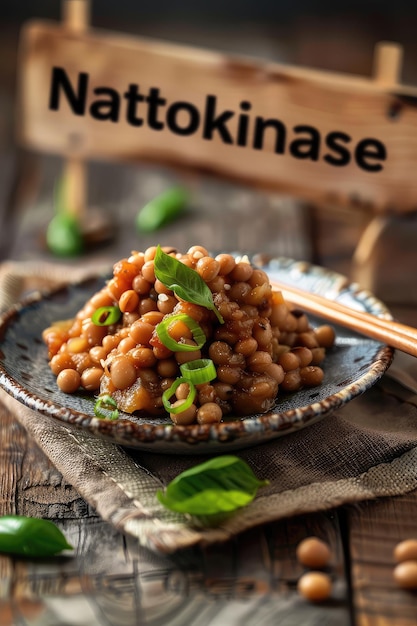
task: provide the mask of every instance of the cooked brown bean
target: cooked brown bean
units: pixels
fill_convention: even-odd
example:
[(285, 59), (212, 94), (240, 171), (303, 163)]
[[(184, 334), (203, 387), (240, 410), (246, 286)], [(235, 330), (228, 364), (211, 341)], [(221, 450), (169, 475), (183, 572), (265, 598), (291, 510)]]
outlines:
[(245, 298), (245, 302), (250, 305), (259, 306), (264, 303), (270, 291), (269, 285), (265, 284), (254, 287)]
[(141, 320), (137, 320), (130, 328), (130, 335), (137, 344), (148, 345), (154, 331), (154, 326), (148, 323)]
[(102, 343), (104, 349), (107, 353), (108, 354), (118, 346), (120, 341), (120, 337), (117, 335), (106, 335), (103, 340)]
[(218, 397), (219, 398), (224, 401), (230, 401), (233, 395), (233, 387), (232, 385), (220, 382), (215, 382), (213, 385), (215, 392)]
[(89, 352), (84, 352), (82, 353), (74, 354), (72, 358), (75, 368), (80, 375), (86, 369), (95, 365), (90, 356)]
[(291, 353), (295, 354), (299, 360), (300, 366), (303, 367), (310, 365), (313, 359), (313, 355), (311, 350), (306, 347), (302, 346), (300, 346), (291, 349)]
[(266, 352), (262, 351), (257, 351), (247, 358), (247, 365), (250, 370), (254, 372), (261, 373), (265, 372), (269, 365), (270, 366), (272, 362), (272, 358), (270, 354)]
[(202, 424), (217, 423), (221, 421), (222, 417), (222, 411), (219, 405), (213, 402), (209, 402), (202, 405), (197, 411), (197, 423)]
[(92, 367), (85, 369), (81, 375), (81, 384), (84, 389), (91, 391), (95, 391), (99, 389), (101, 380), (103, 373), (103, 368), (99, 367)]
[(87, 339), (83, 337), (73, 337), (68, 340), (67, 345), (67, 350), (71, 353), (76, 354), (84, 352), (89, 349), (89, 347)]
[(79, 389), (81, 382), (81, 376), (76, 370), (72, 369), (64, 369), (59, 372), (57, 379), (57, 384), (60, 390), (66, 393), (73, 393)]
[(247, 279), (250, 285), (253, 287), (264, 285), (264, 284), (269, 285), (269, 280), (267, 274), (262, 270), (258, 269), (254, 269), (249, 279)]
[(159, 311), (165, 315), (172, 313), (178, 301), (175, 296), (164, 294), (159, 294), (157, 302), (157, 307)]
[(284, 303), (273, 304), (271, 313), (270, 318), (271, 325), (283, 329), (284, 325), (288, 315), (288, 306)]
[(89, 302), (92, 306), (96, 309), (100, 308), (104, 306), (110, 306), (114, 304), (113, 300), (109, 293), (104, 289), (97, 293), (92, 296)]
[(149, 312), (158, 310), (157, 309), (157, 302), (149, 297), (142, 299), (139, 304), (139, 309), (138, 309), (141, 316)]
[(209, 356), (216, 365), (224, 365), (229, 363), (233, 351), (230, 345), (224, 341), (216, 341), (211, 343), (209, 347)]
[(243, 262), (238, 262), (233, 269), (229, 274), (230, 278), (231, 278), (235, 281), (242, 282), (247, 282), (251, 277), (253, 273), (253, 267), (249, 263)]
[(251, 286), (246, 282), (236, 282), (232, 284), (228, 293), (230, 298), (231, 299), (239, 303), (243, 303), (246, 302), (246, 296), (248, 296), (252, 290)]
[(124, 292), (121, 296), (119, 300), (119, 306), (120, 310), (124, 313), (129, 313), (133, 312), (138, 308), (139, 302), (139, 296), (137, 292), (131, 289)]
[(132, 359), (126, 356), (118, 356), (111, 362), (110, 373), (111, 381), (116, 388), (122, 390), (131, 386), (136, 380), (136, 370)]
[(300, 372), (297, 368), (297, 370), (292, 370), (286, 373), (282, 382), (281, 383), (281, 389), (282, 389), (288, 392), (293, 392), (298, 390), (301, 386), (301, 379)]
[(280, 328), (287, 333), (296, 332), (298, 327), (298, 322), (296, 317), (290, 312), (289, 312)]
[[(188, 425), (194, 423), (196, 417), (197, 409), (196, 404), (191, 404), (188, 408), (183, 411), (176, 413), (170, 413), (171, 420), (177, 425)], [(184, 400), (178, 400), (171, 405), (176, 408), (180, 406), (184, 403)]]
[(63, 369), (73, 369), (74, 365), (71, 355), (67, 353), (58, 353), (52, 357), (49, 363), (52, 372), (56, 377)]
[(257, 342), (260, 350), (266, 350), (270, 344), (272, 340), (272, 333), (271, 326), (268, 320), (264, 318), (260, 318), (255, 324), (253, 328), (253, 337)]
[(215, 402), (216, 394), (214, 386), (210, 384), (203, 384), (198, 386), (198, 400), (200, 405), (210, 402)]
[[(180, 365), (197, 359), (201, 359), (201, 350), (197, 349), (192, 351), (179, 351), (174, 353), (175, 358), (178, 364)], [(189, 339), (183, 339), (184, 344), (192, 345), (196, 345), (194, 341)]]
[(91, 348), (89, 352), (90, 357), (95, 364), (100, 364), (102, 360), (105, 360), (108, 354), (106, 350), (101, 346), (96, 346), (92, 348)]
[(212, 280), (207, 283), (208, 286), (210, 290), (214, 293), (219, 293), (223, 291), (225, 287), (225, 279), (223, 276), (219, 275)]
[(143, 266), (144, 262), (145, 262), (144, 253), (140, 252), (135, 252), (129, 257), (128, 262), (134, 265), (138, 268), (139, 271)]
[(250, 394), (254, 397), (270, 398), (272, 391), (273, 388), (270, 383), (265, 380), (261, 380), (257, 381), (255, 377), (253, 384), (250, 388)]
[(217, 369), (217, 379), (222, 382), (232, 385), (234, 385), (240, 380), (241, 374), (241, 370), (236, 367), (231, 367), (224, 365), (220, 365)]
[(153, 352), (155, 356), (158, 360), (164, 360), (172, 356), (173, 355), (172, 351), (162, 344), (158, 344), (153, 346)]
[(306, 386), (316, 386), (321, 384), (323, 380), (324, 374), (323, 370), (319, 366), (309, 366), (300, 368), (300, 375), (302, 384)]
[(325, 348), (321, 347), (317, 347), (319, 348), (313, 348), (311, 349), (312, 357), (311, 365), (319, 365), (324, 360), (326, 352), (325, 353)]
[(219, 273), (220, 268), (220, 264), (213, 258), (208, 256), (204, 256), (198, 260), (195, 268), (198, 274), (207, 282), (214, 280)]
[(152, 284), (155, 282), (155, 277), (154, 262), (153, 260), (149, 260), (144, 262), (144, 264), (141, 271), (143, 276), (148, 282)]
[(299, 333), (305, 332), (309, 331), (310, 327), (308, 318), (306, 314), (302, 314), (298, 316), (296, 316), (297, 322), (297, 327), (296, 331)]
[(271, 363), (270, 365), (266, 367), (265, 372), (266, 374), (272, 378), (279, 384), (283, 381), (285, 374), (285, 372), (281, 365), (275, 363)]
[(258, 348), (258, 343), (254, 337), (249, 337), (238, 340), (234, 346), (234, 352), (241, 354), (246, 357), (250, 356), (256, 352)]
[(90, 347), (100, 345), (103, 339), (107, 333), (107, 328), (99, 326), (91, 322), (87, 322), (83, 327), (82, 333), (87, 342)]
[(300, 360), (297, 354), (291, 351), (287, 351), (279, 356), (278, 360), (278, 364), (282, 366), (286, 373), (287, 372), (298, 369), (300, 366)]
[(232, 255), (228, 254), (218, 254), (215, 258), (219, 265), (219, 274), (223, 275), (227, 275), (232, 271), (236, 264), (235, 259)]
[(129, 327), (136, 321), (140, 318), (140, 315), (138, 311), (133, 312), (129, 313), (124, 313), (123, 316), (123, 323), (124, 327)]
[(143, 296), (148, 294), (151, 288), (151, 282), (147, 281), (142, 275), (137, 275), (133, 280), (132, 284), (132, 288), (140, 295), (144, 295)]
[(118, 345), (118, 349), (121, 353), (125, 354), (137, 346), (136, 342), (130, 337), (126, 337), (122, 339)]
[(157, 294), (173, 295), (173, 292), (163, 283), (160, 280), (156, 279), (154, 284), (153, 286)]
[(179, 400), (185, 400), (189, 395), (190, 391), (190, 387), (188, 383), (181, 383), (177, 388), (175, 394), (176, 398)]
[(188, 249), (187, 253), (190, 257), (195, 259), (197, 260), (205, 256), (209, 256), (209, 252), (208, 251), (205, 247), (198, 245), (194, 245)]
[(148, 368), (152, 367), (157, 363), (157, 359), (152, 349), (144, 346), (140, 346), (135, 348), (131, 350), (130, 355), (134, 362), (134, 366), (140, 368)]
[(314, 332), (310, 331), (312, 332), (307, 332), (299, 333), (297, 339), (300, 346), (304, 346), (310, 349), (313, 349), (318, 347), (318, 342), (314, 333)]
[(169, 358), (167, 359), (161, 359), (157, 361), (157, 370), (159, 375), (164, 378), (172, 378), (178, 375), (179, 371), (178, 366), (174, 358)]
[(155, 309), (154, 311), (150, 311), (144, 314), (143, 314), (141, 318), (143, 322), (151, 324), (152, 326), (156, 326), (158, 324), (163, 320), (164, 316), (165, 315)]
[(319, 345), (325, 348), (329, 348), (333, 346), (335, 341), (335, 332), (334, 328), (328, 325), (323, 325), (315, 329), (315, 335)]

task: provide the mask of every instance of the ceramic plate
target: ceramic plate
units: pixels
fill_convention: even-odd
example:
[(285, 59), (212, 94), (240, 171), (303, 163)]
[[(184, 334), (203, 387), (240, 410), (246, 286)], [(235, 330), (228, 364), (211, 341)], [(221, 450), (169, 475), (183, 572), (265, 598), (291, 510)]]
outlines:
[[(67, 395), (59, 391), (48, 365), (46, 348), (41, 339), (43, 329), (55, 321), (72, 317), (90, 296), (102, 287), (105, 278), (101, 276), (42, 295), (37, 294), (16, 305), (0, 318), (0, 386), (20, 402), (30, 408), (54, 419), (130, 447), (162, 453), (200, 453), (223, 452), (255, 445), (289, 433), (316, 422), (371, 387), (389, 367), (393, 357), (392, 349), (376, 341), (336, 326), (337, 339), (335, 346), (328, 351), (323, 366), (325, 377), (321, 387), (305, 389), (292, 394), (279, 393), (274, 409), (265, 414), (239, 418), (229, 418), (222, 423), (214, 425), (175, 426), (167, 423), (167, 419), (139, 417), (122, 413), (117, 421), (97, 419), (93, 414), (94, 398), (83, 394)], [(338, 301), (351, 307), (383, 317), (390, 317), (386, 307), (368, 292), (363, 291), (340, 275), (316, 266), (283, 258), (265, 259), (258, 255), (253, 261), (264, 268), (271, 277)], [(309, 314), (312, 325), (319, 325), (322, 321)]]

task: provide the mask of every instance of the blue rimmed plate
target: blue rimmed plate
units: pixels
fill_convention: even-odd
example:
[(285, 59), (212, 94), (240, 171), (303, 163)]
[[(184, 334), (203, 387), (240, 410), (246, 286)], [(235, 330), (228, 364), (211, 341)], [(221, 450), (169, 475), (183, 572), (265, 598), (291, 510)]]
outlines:
[[(104, 276), (100, 276), (44, 294), (34, 294), (9, 310), (0, 317), (0, 386), (22, 404), (53, 419), (129, 447), (161, 453), (222, 453), (263, 443), (315, 423), (370, 388), (387, 370), (393, 358), (393, 350), (389, 347), (336, 325), (336, 345), (328, 351), (323, 367), (325, 374), (324, 382), (320, 387), (305, 389), (292, 394), (279, 394), (274, 408), (268, 413), (241, 418), (229, 418), (220, 424), (181, 426), (170, 425), (164, 418), (142, 417), (121, 413), (118, 421), (102, 420), (93, 415), (94, 398), (83, 394), (68, 395), (60, 392), (48, 364), (46, 348), (41, 337), (43, 329), (57, 320), (70, 318), (79, 310), (88, 298), (103, 286)], [(389, 317), (389, 312), (383, 303), (339, 274), (311, 264), (283, 258), (266, 259), (259, 255), (252, 260), (266, 270), (270, 277), (381, 317)], [(314, 326), (323, 322), (309, 313), (309, 319)]]

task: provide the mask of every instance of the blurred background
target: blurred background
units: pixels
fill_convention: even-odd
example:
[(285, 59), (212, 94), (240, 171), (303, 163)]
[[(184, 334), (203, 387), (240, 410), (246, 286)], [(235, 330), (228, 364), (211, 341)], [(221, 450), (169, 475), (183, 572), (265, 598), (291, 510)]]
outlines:
[[(184, 0), (180, 2), (141, 0), (93, 0), (91, 26), (271, 60), (287, 64), (368, 76), (372, 74), (374, 46), (381, 40), (399, 42), (404, 48), (402, 82), (417, 86), (417, 4), (411, 0), (338, 0), (300, 0), (273, 2), (269, 0), (211, 0), (207, 2)], [(43, 227), (52, 216), (51, 191), (62, 164), (59, 158), (48, 155), (29, 155), (16, 144), (16, 67), (19, 33), (22, 24), (32, 18), (61, 19), (61, 3), (57, 0), (1, 0), (0, 13), (0, 259), (26, 258), (46, 254), (42, 240)], [(291, 234), (286, 230), (279, 241), (279, 252), (284, 255), (312, 260), (350, 275), (352, 253), (366, 224), (366, 218), (359, 212), (333, 211), (326, 207), (306, 207), (295, 200), (284, 200), (229, 186), (206, 181), (201, 193), (201, 208), (207, 211), (222, 200), (233, 220), (243, 214), (242, 226), (235, 239), (224, 242), (219, 235), (219, 247), (245, 247), (244, 229), (249, 225), (254, 210), (264, 210), (264, 230), (258, 234), (266, 252), (277, 250), (277, 202), (280, 206), (282, 224), (292, 220)], [(143, 164), (136, 167), (112, 164), (90, 163), (89, 168), (89, 204), (106, 209), (113, 216), (123, 214), (129, 220), (144, 201), (163, 188), (170, 173), (151, 170)], [(138, 239), (128, 227), (128, 238), (122, 245), (139, 247), (147, 244), (147, 238)], [(204, 225), (207, 231), (214, 227), (213, 216)], [(413, 216), (408, 219), (407, 232), (415, 226)], [(118, 247), (111, 252), (118, 255)], [(105, 184), (111, 177), (112, 185)]]

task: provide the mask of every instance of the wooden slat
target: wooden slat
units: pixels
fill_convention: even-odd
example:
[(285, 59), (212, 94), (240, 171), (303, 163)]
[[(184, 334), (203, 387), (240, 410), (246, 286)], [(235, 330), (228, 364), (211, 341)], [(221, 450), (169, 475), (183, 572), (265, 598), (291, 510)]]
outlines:
[(408, 495), (359, 505), (349, 511), (351, 569), (353, 593), (353, 600), (357, 626), (414, 626), (417, 622), (417, 593), (400, 589), (392, 577), (395, 564), (393, 557), (393, 549), (398, 542), (408, 538), (417, 536), (417, 491)]
[[(265, 625), (281, 619), (289, 619), (304, 626), (314, 626), (321, 621), (342, 626), (349, 626), (349, 603), (340, 530), (337, 516), (331, 513), (309, 515), (280, 522), (246, 532), (226, 544), (178, 554), (171, 558), (159, 557), (141, 548), (133, 537), (125, 537), (96, 517), (77, 495), (8, 413), (3, 412), (0, 421), (0, 476), (7, 470), (8, 483), (1, 492), (9, 498), (9, 504), (3, 503), (2, 513), (13, 512), (52, 519), (61, 527), (70, 543), (76, 547), (75, 558), (57, 558), (46, 561), (1, 558), (0, 623), (17, 624), (36, 619), (49, 623), (65, 623), (71, 626), (80, 623), (81, 617), (93, 626), (100, 626), (100, 614), (106, 614), (106, 623), (117, 626), (148, 622), (164, 613), (171, 624), (202, 623), (230, 618), (229, 606), (244, 619), (251, 620), (254, 613)], [(334, 585), (332, 597), (323, 604), (313, 605), (299, 596), (295, 586), (304, 569), (297, 561), (295, 551), (300, 540), (309, 535), (320, 536), (331, 545), (332, 559), (328, 569)]]
[[(417, 158), (417, 89), (387, 84), (383, 81), (316, 71), (230, 57), (218, 53), (94, 31), (82, 34), (68, 32), (63, 26), (38, 22), (28, 25), (22, 34), (20, 60), (20, 112), (17, 132), (26, 146), (74, 157), (143, 160), (168, 163), (211, 172), (250, 184), (271, 188), (312, 200), (347, 206), (357, 205), (378, 212), (395, 211), (414, 211), (417, 205), (417, 183), (414, 175)], [(74, 89), (81, 71), (89, 75), (87, 106), (85, 115), (75, 115), (66, 101), (56, 110), (49, 110), (53, 66), (63, 68)], [(146, 95), (151, 87), (160, 88), (160, 95), (168, 102), (158, 111), (165, 128), (159, 131), (150, 128), (146, 119), (146, 103), (141, 101), (138, 111), (146, 120), (141, 126), (134, 126), (127, 121), (125, 93), (131, 83), (139, 86), (141, 93)], [(200, 123), (195, 133), (183, 136), (168, 129), (164, 116), (171, 104), (180, 101), (192, 103), (200, 116)], [(216, 130), (210, 140), (202, 137), (207, 95), (216, 96), (216, 114), (229, 110), (236, 113), (227, 123), (234, 145), (224, 143)], [(356, 163), (353, 154), (358, 143), (365, 138), (378, 139), (387, 149), (387, 158), (379, 172), (366, 171)], [(319, 132), (321, 145), (318, 160), (294, 158), (289, 151), (289, 144), (296, 138), (306, 138), (306, 133), (297, 135), (293, 129), (299, 125), (313, 127)], [(99, 97), (93, 90), (100, 87), (113, 88), (120, 97), (120, 114), (117, 121), (92, 119), (89, 106)], [(265, 119), (279, 119), (287, 129), (284, 154), (275, 154), (276, 131), (265, 132), (265, 142), (261, 149), (252, 149), (255, 116)], [(324, 145), (325, 135), (336, 130), (351, 136), (349, 147), (351, 159), (347, 165), (335, 167), (322, 159), (328, 150)], [(237, 130), (242, 101), (249, 101), (247, 146), (237, 146)], [(182, 110), (178, 124), (189, 125), (189, 114)]]

